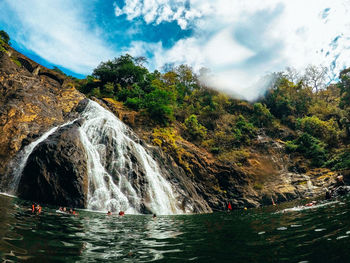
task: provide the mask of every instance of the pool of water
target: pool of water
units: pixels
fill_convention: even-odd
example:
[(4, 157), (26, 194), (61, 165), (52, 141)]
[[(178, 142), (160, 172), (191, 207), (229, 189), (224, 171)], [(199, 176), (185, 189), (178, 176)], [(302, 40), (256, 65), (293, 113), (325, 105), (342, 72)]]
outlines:
[(169, 216), (159, 216), (155, 219), (148, 215), (127, 215), (123, 217), (116, 215), (108, 216), (104, 213), (80, 211), (78, 217), (57, 213), (55, 207), (43, 207), (43, 212), (39, 215), (33, 215), (30, 210), (30, 203), (16, 198), (0, 195), (0, 257), (3, 262), (164, 262), (181, 262), (185, 261), (204, 262), (350, 262), (350, 197), (306, 208), (300, 206), (308, 201), (297, 201), (273, 207), (209, 214)]

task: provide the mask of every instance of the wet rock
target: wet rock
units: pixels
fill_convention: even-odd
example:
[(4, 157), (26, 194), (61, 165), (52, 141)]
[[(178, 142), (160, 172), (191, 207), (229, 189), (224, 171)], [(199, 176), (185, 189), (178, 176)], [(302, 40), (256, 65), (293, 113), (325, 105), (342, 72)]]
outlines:
[(46, 140), (38, 145), (31, 154), (23, 171), (18, 190), (18, 195), (22, 198), (42, 203), (64, 206), (78, 207), (82, 208), (86, 207), (88, 185), (87, 162), (87, 156), (83, 146), (80, 140), (80, 134), (78, 129), (81, 123), (77, 120), (74, 124), (62, 127), (53, 134)]
[[(39, 65), (33, 61), (14, 50), (9, 47), (8, 52), (1, 53), (0, 60), (0, 166), (0, 191), (6, 191), (5, 187), (9, 180), (8, 176), (11, 175), (11, 169), (17, 164), (11, 164), (11, 160), (13, 160), (17, 153), (36, 138), (51, 128), (64, 123), (75, 118), (77, 116), (69, 116), (79, 102), (84, 99), (84, 96), (70, 85), (69, 80), (55, 72)], [(21, 62), (22, 66), (16, 64), (11, 60), (14, 58)], [(40, 69), (41, 74), (34, 75), (36, 67)]]
[(336, 187), (331, 193), (332, 198), (342, 196), (349, 194), (350, 192), (350, 186), (340, 186)]
[(182, 210), (187, 211), (192, 211), (196, 213), (205, 213), (212, 212), (212, 208), (208, 205), (208, 200), (204, 199), (202, 195), (199, 194), (200, 192), (197, 184), (194, 183), (192, 179), (171, 157), (171, 156), (166, 154), (157, 147), (153, 147), (147, 146), (143, 143), (145, 147), (147, 147), (151, 154), (158, 162), (159, 166), (161, 170), (161, 174), (170, 182), (180, 195), (176, 198), (180, 201)]

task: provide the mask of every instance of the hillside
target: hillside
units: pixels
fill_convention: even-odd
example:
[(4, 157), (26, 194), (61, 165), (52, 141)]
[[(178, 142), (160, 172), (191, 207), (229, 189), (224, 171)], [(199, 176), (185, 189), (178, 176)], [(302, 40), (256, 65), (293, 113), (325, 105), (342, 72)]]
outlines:
[(316, 89), (303, 80), (293, 83), (285, 73), (275, 74), (266, 95), (255, 103), (234, 99), (205, 86), (189, 66), (182, 65), (164, 73), (150, 72), (143, 66), (144, 60), (126, 55), (101, 64), (84, 80), (75, 79), (41, 66), (14, 50), (5, 43), (1, 43), (0, 58), (0, 121), (0, 159), (0, 185), (4, 188), (10, 179), (16, 157), (23, 148), (51, 128), (76, 118), (79, 105), (87, 96), (111, 111), (134, 130), (148, 144), (154, 146), (154, 155), (164, 167), (172, 167), (174, 176), (184, 185), (193, 187), (191, 194), (199, 203), (202, 198), (212, 210), (225, 210), (229, 201), (236, 208), (251, 207), (272, 203), (271, 198), (279, 202), (301, 197), (324, 195), (326, 190), (336, 184), (336, 176), (343, 174), (346, 182), (350, 167), (348, 143), (349, 136), (349, 84), (347, 71), (342, 72), (339, 84)]
[[(290, 71), (275, 73), (268, 76), (269, 84), (265, 95), (254, 103), (232, 98), (207, 87), (200, 80), (202, 75), (196, 75), (189, 66), (183, 65), (171, 69), (163, 74), (157, 71), (150, 72), (144, 67), (142, 58), (136, 58), (126, 55), (100, 64), (94, 71), (92, 75), (77, 83), (77, 88), (88, 96), (102, 99), (149, 143), (159, 146), (192, 176), (200, 181), (206, 180), (206, 167), (198, 174), (197, 160), (205, 160), (234, 170), (236, 174), (240, 174), (245, 182), (244, 198), (256, 205), (261, 202), (270, 203), (272, 197), (281, 201), (293, 198), (317, 194), (324, 194), (326, 187), (333, 183), (338, 175), (348, 175), (349, 163), (349, 83), (347, 69), (341, 73), (339, 83), (326, 86), (326, 73), (324, 69), (311, 66), (307, 69), (305, 75), (298, 78)], [(227, 200), (236, 198), (227, 184), (220, 176), (214, 176), (218, 180), (214, 187), (217, 193)]]

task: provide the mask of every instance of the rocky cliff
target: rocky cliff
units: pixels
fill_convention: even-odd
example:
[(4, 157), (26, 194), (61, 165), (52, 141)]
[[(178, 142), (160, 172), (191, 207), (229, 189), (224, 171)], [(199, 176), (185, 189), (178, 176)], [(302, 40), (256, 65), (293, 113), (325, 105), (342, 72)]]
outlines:
[(4, 178), (7, 174), (11, 173), (12, 168), (11, 163), (17, 153), (27, 145), (50, 128), (61, 124), (74, 117), (69, 115), (72, 110), (84, 97), (81, 93), (74, 89), (65, 78), (48, 69), (41, 66), (8, 47), (8, 52), (0, 52), (0, 141), (0, 178)]
[[(302, 160), (285, 153), (283, 142), (274, 141), (262, 132), (249, 149), (250, 154), (240, 163), (226, 163), (218, 160), (205, 150), (179, 137), (175, 141), (175, 148), (163, 147), (166, 142), (154, 137), (153, 128), (143, 116), (126, 108), (121, 104), (110, 99), (106, 99), (98, 102), (132, 127), (139, 136), (152, 147), (143, 143), (157, 160), (167, 179), (175, 186), (183, 191), (182, 197), (184, 201), (189, 198), (195, 212), (209, 212), (213, 210), (225, 210), (229, 201), (235, 208), (252, 207), (271, 203), (272, 199), (279, 202), (307, 196), (323, 195), (326, 188), (335, 184), (338, 174), (326, 169), (303, 170)], [(41, 66), (7, 46), (7, 52), (0, 52), (0, 190), (3, 191), (8, 185), (17, 163), (13, 161), (22, 149), (52, 127), (61, 125), (78, 117), (85, 97), (73, 87), (69, 79), (51, 70)], [(37, 146), (28, 160), (19, 184), (18, 193), (23, 198), (47, 203), (80, 207), (85, 207), (86, 203), (88, 183), (86, 167), (86, 154), (82, 146), (77, 133), (79, 121), (66, 127), (62, 127), (45, 141)]]

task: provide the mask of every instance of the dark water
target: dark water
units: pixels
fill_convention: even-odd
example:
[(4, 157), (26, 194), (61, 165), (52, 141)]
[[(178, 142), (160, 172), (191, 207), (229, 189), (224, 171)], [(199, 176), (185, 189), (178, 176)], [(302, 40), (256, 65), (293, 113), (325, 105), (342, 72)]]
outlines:
[(121, 217), (83, 211), (76, 217), (56, 213), (54, 208), (43, 207), (43, 214), (33, 216), (29, 210), (30, 204), (18, 199), (0, 195), (0, 257), (3, 262), (168, 262), (181, 262), (185, 261), (204, 262), (350, 262), (350, 197), (312, 208), (294, 211), (277, 212), (289, 207), (297, 206), (296, 202), (268, 208), (237, 211), (230, 213), (218, 213), (205, 215), (159, 216), (155, 220), (150, 216), (136, 216), (128, 215)]

